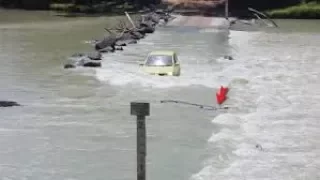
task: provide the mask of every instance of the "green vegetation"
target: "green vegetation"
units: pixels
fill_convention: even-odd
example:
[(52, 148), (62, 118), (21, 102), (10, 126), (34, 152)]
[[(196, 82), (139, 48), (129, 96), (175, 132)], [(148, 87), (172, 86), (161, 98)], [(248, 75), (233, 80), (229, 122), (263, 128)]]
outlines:
[(121, 10), (124, 11), (140, 9), (145, 6), (152, 4), (156, 4), (160, 2), (160, 0), (0, 0), (0, 6), (8, 8), (17, 8), (35, 10), (48, 10), (48, 9), (68, 12), (85, 13), (111, 13), (116, 12)]
[(316, 1), (312, 2), (307, 2), (309, 3), (304, 2), (298, 5), (293, 6), (281, 9), (277, 9), (269, 11), (267, 13), (270, 17), (275, 18), (283, 18), (302, 19), (320, 19), (320, 2), (314, 2)]
[(113, 14), (118, 13), (122, 13), (125, 11), (133, 11), (137, 9), (133, 4), (129, 4), (128, 2), (124, 2), (118, 3), (115, 1), (110, 1), (108, 2), (104, 2), (93, 4), (85, 4), (65, 3), (54, 3), (50, 4), (50, 10), (60, 11), (74, 13), (111, 13)]
[[(157, 4), (161, 2), (161, 0), (0, 0), (0, 6), (12, 8), (31, 9), (35, 10), (38, 9), (44, 10), (48, 9), (57, 11), (61, 11), (71, 13), (94, 13), (113, 14), (122, 13), (125, 11), (135, 11), (144, 7), (148, 6), (152, 4)], [(229, 6), (231, 14), (241, 17), (248, 14), (247, 9), (249, 7), (262, 11), (266, 11), (269, 16), (273, 18), (300, 18), (309, 19), (320, 18), (320, 0), (250, 0), (229, 0)], [(223, 6), (221, 9), (223, 10)]]

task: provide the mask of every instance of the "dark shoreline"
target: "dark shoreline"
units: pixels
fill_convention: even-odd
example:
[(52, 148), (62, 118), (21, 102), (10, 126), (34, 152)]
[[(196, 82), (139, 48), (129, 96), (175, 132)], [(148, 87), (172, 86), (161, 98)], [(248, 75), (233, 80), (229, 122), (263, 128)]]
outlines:
[[(19, 8), (11, 7), (0, 7), (0, 9), (9, 10), (15, 10), (38, 11), (54, 11), (61, 14), (59, 16), (72, 17), (87, 17), (110, 16), (115, 16), (122, 15), (126, 12), (133, 14), (137, 14), (141, 13), (146, 10), (127, 3), (111, 5), (109, 3), (95, 4), (91, 6), (85, 5), (78, 5), (62, 3), (51, 3), (48, 9), (40, 10), (31, 10)], [(266, 14), (271, 18), (276, 19), (320, 19), (320, 3), (312, 2), (308, 3), (304, 3), (279, 9), (274, 9), (263, 11)], [(176, 12), (182, 15), (188, 16), (192, 16), (194, 15), (198, 16), (217, 17), (224, 17), (224, 5), (218, 5), (214, 7), (206, 7), (188, 8), (178, 7)], [(243, 19), (247, 19), (256, 18), (245, 9), (237, 9), (231, 8), (229, 11), (229, 16)]]

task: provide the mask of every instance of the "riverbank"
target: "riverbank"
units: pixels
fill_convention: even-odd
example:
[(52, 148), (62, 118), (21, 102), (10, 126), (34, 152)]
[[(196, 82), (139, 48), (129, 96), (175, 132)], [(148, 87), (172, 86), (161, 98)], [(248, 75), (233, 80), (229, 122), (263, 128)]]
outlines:
[(271, 18), (294, 19), (320, 19), (320, 3), (315, 2), (311, 2), (309, 3), (305, 3), (294, 6), (288, 7), (287, 8), (271, 10), (266, 12)]
[[(113, 2), (106, 2), (104, 3), (96, 4), (92, 6), (83, 5), (65, 4), (59, 4), (55, 3), (50, 5), (50, 10), (71, 13), (76, 13), (97, 14), (123, 14), (124, 11), (133, 12), (137, 12), (139, 9), (133, 5), (126, 3), (122, 3), (116, 4)], [(291, 19), (320, 19), (320, 3), (314, 2), (310, 2), (288, 7), (281, 9), (274, 9), (265, 12), (272, 18)], [(216, 15), (218, 14), (213, 14)]]
[(136, 7), (126, 2), (124, 3), (116, 3), (112, 1), (113, 2), (104, 2), (90, 6), (88, 5), (78, 5), (70, 3), (54, 3), (50, 4), (49, 9), (55, 11), (73, 13), (78, 13), (97, 14), (103, 13), (114, 14), (122, 13), (125, 11), (137, 11)]

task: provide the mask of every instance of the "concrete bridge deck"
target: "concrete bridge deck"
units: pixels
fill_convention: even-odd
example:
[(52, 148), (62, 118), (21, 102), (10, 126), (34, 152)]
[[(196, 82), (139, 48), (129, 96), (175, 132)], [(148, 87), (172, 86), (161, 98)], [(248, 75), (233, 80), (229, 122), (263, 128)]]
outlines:
[(230, 24), (228, 20), (224, 18), (220, 17), (212, 17), (194, 16), (189, 16), (175, 15), (176, 18), (171, 21), (166, 25), (171, 26), (186, 26), (190, 27), (209, 28), (224, 29), (228, 29)]

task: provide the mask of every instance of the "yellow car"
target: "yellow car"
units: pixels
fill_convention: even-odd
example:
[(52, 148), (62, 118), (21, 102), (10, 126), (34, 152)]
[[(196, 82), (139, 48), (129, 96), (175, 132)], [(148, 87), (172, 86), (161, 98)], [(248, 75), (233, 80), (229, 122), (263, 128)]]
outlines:
[(142, 66), (143, 71), (149, 74), (155, 75), (166, 76), (164, 75), (173, 76), (180, 76), (180, 63), (178, 62), (177, 55), (174, 51), (154, 51), (150, 53), (149, 54), (144, 63), (139, 65)]

